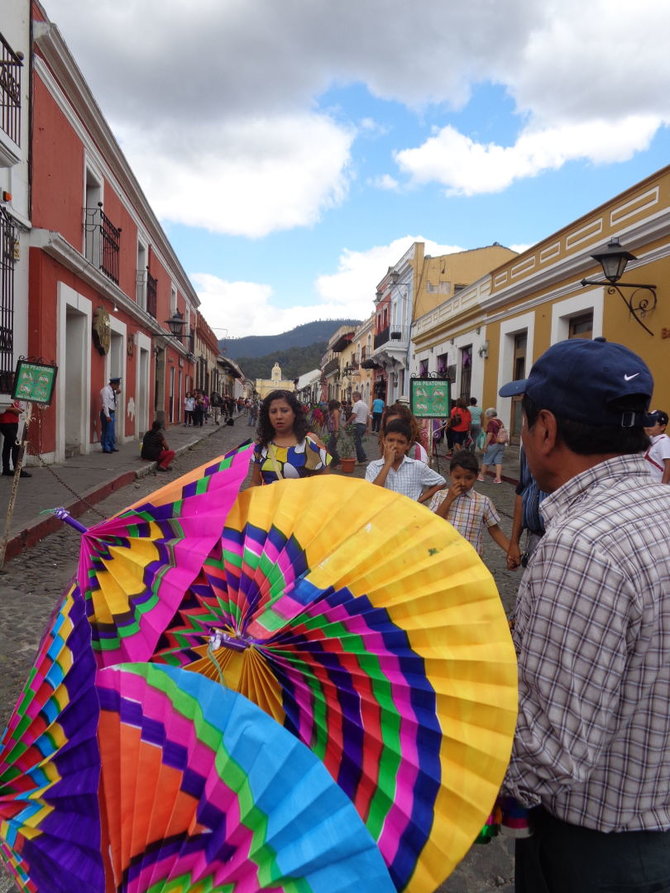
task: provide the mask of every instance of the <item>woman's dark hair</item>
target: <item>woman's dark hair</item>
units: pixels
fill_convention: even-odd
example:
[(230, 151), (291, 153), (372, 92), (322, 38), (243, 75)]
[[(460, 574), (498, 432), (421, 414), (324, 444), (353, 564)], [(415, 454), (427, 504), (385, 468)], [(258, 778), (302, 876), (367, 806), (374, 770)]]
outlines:
[(270, 443), (274, 435), (274, 429), (269, 419), (269, 410), (272, 402), (280, 399), (286, 401), (294, 413), (293, 432), (298, 443), (303, 440), (308, 430), (308, 422), (302, 407), (294, 393), (286, 390), (278, 389), (269, 393), (263, 400), (260, 406), (257, 434), (257, 441), (263, 445)]
[[(557, 435), (570, 450), (579, 455), (588, 455), (612, 453), (621, 455), (639, 453), (648, 448), (650, 442), (642, 426), (627, 427), (615, 426), (596, 426), (565, 418), (554, 414), (557, 422)], [(522, 406), (529, 428), (533, 427), (541, 409), (527, 394), (522, 397)], [(623, 412), (639, 411), (639, 397), (634, 395), (629, 398), (624, 398), (611, 406), (614, 410)]]
[(152, 425), (152, 431), (158, 431), (163, 429), (164, 425), (162, 421), (156, 420), (155, 420)]
[(412, 442), (412, 433), (410, 425), (408, 422), (399, 418), (393, 420), (387, 424), (384, 430), (384, 437), (391, 433), (399, 433), (406, 437), (409, 446)]
[(328, 410), (332, 411), (341, 407), (340, 401), (333, 399), (328, 402)]
[(450, 462), (450, 471), (453, 471), (455, 468), (460, 467), (477, 475), (479, 471), (479, 462), (475, 455), (468, 450), (462, 449), (454, 454)]

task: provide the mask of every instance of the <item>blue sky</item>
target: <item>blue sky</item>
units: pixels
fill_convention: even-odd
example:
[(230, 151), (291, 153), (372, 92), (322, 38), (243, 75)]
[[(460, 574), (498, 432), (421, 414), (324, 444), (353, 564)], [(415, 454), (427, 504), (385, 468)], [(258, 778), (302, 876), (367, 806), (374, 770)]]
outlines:
[(425, 239), (427, 253), (436, 254), (499, 242), (519, 250), (545, 237), (668, 163), (670, 62), (662, 38), (670, 32), (670, 10), (663, 0), (639, 0), (634, 13), (619, 0), (510, 0), (505, 4), (427, 0), (419, 7), (392, 0), (210, 0), (102, 0), (83, 6), (76, 0), (45, 0), (47, 12), (63, 33), (198, 292), (207, 321), (231, 337), (279, 332), (311, 319), (369, 315), (377, 282), (414, 239)]

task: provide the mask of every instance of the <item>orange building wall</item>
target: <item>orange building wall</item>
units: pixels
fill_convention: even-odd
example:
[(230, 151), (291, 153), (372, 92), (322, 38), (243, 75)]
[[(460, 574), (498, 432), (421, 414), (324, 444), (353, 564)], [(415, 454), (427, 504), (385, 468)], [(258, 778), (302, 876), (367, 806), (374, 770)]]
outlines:
[(32, 202), (31, 218), (34, 227), (59, 231), (68, 242), (80, 251), (83, 245), (84, 167), (84, 149), (73, 129), (45, 88), (39, 77), (34, 76)]

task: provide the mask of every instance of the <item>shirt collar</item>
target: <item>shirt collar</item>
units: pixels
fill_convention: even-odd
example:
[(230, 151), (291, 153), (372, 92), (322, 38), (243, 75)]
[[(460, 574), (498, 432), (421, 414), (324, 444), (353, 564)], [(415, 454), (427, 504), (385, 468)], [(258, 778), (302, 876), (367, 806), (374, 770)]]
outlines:
[(617, 456), (602, 462), (572, 478), (544, 499), (539, 507), (546, 527), (557, 516), (571, 507), (584, 497), (597, 485), (607, 484), (612, 485), (621, 482), (630, 481), (630, 477), (640, 477), (649, 478), (649, 472), (647, 464), (641, 454), (633, 454)]

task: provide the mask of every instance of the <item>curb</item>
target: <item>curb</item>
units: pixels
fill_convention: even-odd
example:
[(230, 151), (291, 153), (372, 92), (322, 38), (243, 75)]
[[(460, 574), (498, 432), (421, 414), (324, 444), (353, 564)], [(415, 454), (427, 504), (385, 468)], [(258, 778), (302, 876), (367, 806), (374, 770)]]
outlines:
[[(94, 505), (102, 501), (112, 493), (131, 484), (135, 481), (156, 472), (157, 461), (143, 462), (142, 466), (135, 470), (124, 471), (100, 485), (95, 486), (84, 492), (81, 497), (63, 505), (72, 517), (76, 518), (84, 514)], [(63, 522), (53, 515), (41, 516), (30, 522), (8, 540), (5, 552), (5, 563), (15, 557), (25, 549), (33, 546), (49, 535), (63, 529)], [(197, 438), (182, 445), (175, 450), (177, 457), (217, 432), (217, 428), (203, 432), (203, 438)]]

